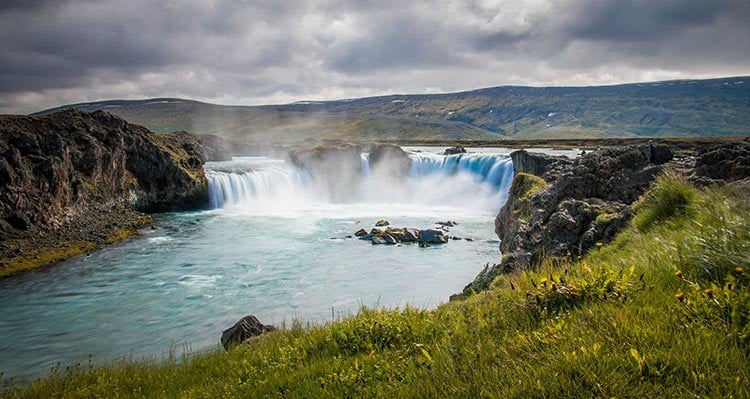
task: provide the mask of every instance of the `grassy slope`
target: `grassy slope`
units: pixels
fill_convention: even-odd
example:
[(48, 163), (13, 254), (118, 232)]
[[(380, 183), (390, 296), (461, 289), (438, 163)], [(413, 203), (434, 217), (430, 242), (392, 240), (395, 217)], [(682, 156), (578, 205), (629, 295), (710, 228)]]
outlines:
[(612, 242), (575, 264), (543, 265), (539, 271), (498, 277), (490, 290), (431, 310), (362, 310), (358, 315), (323, 326), (306, 328), (296, 325), (284, 331), (264, 335), (227, 353), (220, 350), (183, 360), (144, 364), (121, 364), (92, 368), (85, 366), (61, 370), (30, 385), (13, 388), (5, 393), (12, 397), (378, 397), (749, 397), (750, 302), (748, 265), (750, 250), (750, 206), (747, 194), (723, 188), (700, 192), (673, 178), (665, 178), (642, 202), (632, 225)]
[(558, 87), (540, 88), (511, 86), (482, 89), (468, 92), (428, 95), (398, 95), (364, 98), (352, 100), (251, 107), (237, 106), (222, 106), (177, 99), (159, 99), (139, 101), (110, 101), (75, 105), (85, 110), (103, 109), (159, 133), (181, 130), (216, 134), (230, 138), (263, 141), (301, 141), (313, 139), (360, 140), (400, 140), (457, 139), (491, 140), (505, 138), (556, 139), (616, 137), (715, 136), (742, 136), (750, 134), (750, 78), (738, 78), (635, 84), (593, 87)]

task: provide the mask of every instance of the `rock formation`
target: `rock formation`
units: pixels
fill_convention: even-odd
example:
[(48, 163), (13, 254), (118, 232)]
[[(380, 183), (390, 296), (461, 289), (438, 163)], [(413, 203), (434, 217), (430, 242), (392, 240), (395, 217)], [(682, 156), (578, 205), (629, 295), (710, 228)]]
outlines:
[[(2, 258), (0, 272), (17, 257), (37, 258), (39, 264), (49, 263), (40, 251), (46, 247), (60, 247), (63, 243), (78, 242), (73, 250), (64, 252), (69, 256), (134, 233), (137, 226), (148, 221), (147, 216), (137, 213), (198, 208), (207, 205), (207, 181), (202, 168), (205, 157), (199, 144), (190, 144), (186, 133), (163, 137), (152, 134), (148, 130), (101, 111), (87, 113), (72, 109), (47, 116), (0, 116), (0, 251)], [(60, 260), (52, 256), (51, 261)]]
[(743, 141), (721, 143), (705, 146), (698, 149), (695, 162), (694, 175), (691, 179), (701, 185), (722, 182), (732, 182), (749, 179), (750, 177), (750, 141)]
[(233, 146), (230, 142), (218, 136), (205, 134), (195, 134), (181, 131), (164, 134), (157, 135), (159, 141), (174, 148), (182, 147), (186, 151), (200, 157), (202, 163), (213, 161), (228, 161), (232, 160)]
[(389, 144), (375, 144), (371, 150), (369, 158), (372, 174), (392, 178), (394, 182), (400, 181), (409, 175), (411, 164), (411, 160), (406, 152), (400, 146)]
[(295, 149), (289, 153), (289, 158), (294, 165), (307, 171), (310, 175), (314, 184), (319, 192), (327, 194), (334, 201), (343, 200), (354, 194), (344, 189), (355, 187), (361, 178), (361, 158), (362, 148), (359, 144), (347, 143), (321, 145), (310, 148)]
[(267, 332), (276, 331), (275, 327), (271, 325), (264, 325), (253, 315), (246, 315), (232, 326), (222, 332), (221, 341), (223, 347), (228, 350), (233, 346), (240, 344), (250, 338)]
[(295, 149), (289, 152), (289, 157), (292, 164), (307, 171), (318, 191), (325, 194), (334, 201), (346, 200), (355, 194), (354, 190), (361, 183), (362, 175), (362, 160), (361, 153), (370, 151), (369, 162), (371, 173), (381, 177), (388, 177), (393, 184), (397, 184), (403, 181), (409, 174), (411, 160), (406, 152), (397, 145), (387, 144), (371, 144), (364, 146), (353, 143), (335, 143)]
[(512, 153), (515, 175), (506, 204), (500, 210), (495, 222), (496, 232), (501, 241), (500, 248), (503, 260), (500, 264), (489, 266), (470, 284), (464, 290), (464, 294), (485, 289), (497, 275), (519, 268), (533, 267), (543, 257), (573, 259), (583, 254), (599, 242), (608, 242), (627, 224), (633, 213), (630, 206), (651, 184), (672, 158), (669, 148), (663, 145), (643, 145), (612, 147), (590, 152), (574, 160), (520, 151)]
[(465, 148), (463, 146), (457, 145), (456, 146), (447, 148), (444, 150), (443, 155), (449, 155), (462, 154), (467, 152)]

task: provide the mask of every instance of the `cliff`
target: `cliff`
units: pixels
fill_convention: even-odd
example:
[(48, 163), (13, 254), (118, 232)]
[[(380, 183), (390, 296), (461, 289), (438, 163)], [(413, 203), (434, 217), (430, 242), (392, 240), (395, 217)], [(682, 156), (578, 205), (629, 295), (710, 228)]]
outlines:
[(669, 169), (681, 174), (691, 182), (699, 186), (730, 183), (739, 187), (750, 188), (750, 141), (744, 141), (717, 143), (696, 143), (689, 149), (683, 148), (680, 158), (674, 157), (669, 147), (662, 144), (643, 144), (605, 148), (585, 154), (573, 160), (565, 158), (518, 151), (512, 153), (515, 175), (506, 204), (500, 210), (495, 221), (496, 234), (500, 239), (501, 263), (487, 266), (464, 290), (459, 297), (487, 289), (498, 274), (534, 267), (544, 258), (574, 261), (592, 248), (612, 240), (628, 223), (634, 214), (633, 205), (652, 184), (659, 175)]
[(113, 115), (101, 111), (87, 113), (72, 109), (46, 116), (0, 116), (0, 254), (0, 275), (57, 261), (133, 234), (138, 226), (148, 222), (149, 218), (140, 213), (200, 208), (207, 204), (207, 181), (201, 166), (206, 158), (201, 145), (192, 142), (187, 134), (157, 136), (140, 126), (131, 124)]
[(644, 144), (602, 149), (585, 154), (573, 160), (564, 158), (518, 151), (511, 154), (514, 164), (514, 178), (506, 204), (500, 210), (495, 221), (495, 230), (500, 239), (501, 263), (487, 268), (465, 288), (463, 294), (487, 289), (497, 275), (517, 269), (527, 269), (537, 264), (544, 258), (574, 260), (599, 243), (609, 241), (626, 225), (633, 215), (631, 204), (639, 198), (665, 169), (673, 155), (667, 146)]

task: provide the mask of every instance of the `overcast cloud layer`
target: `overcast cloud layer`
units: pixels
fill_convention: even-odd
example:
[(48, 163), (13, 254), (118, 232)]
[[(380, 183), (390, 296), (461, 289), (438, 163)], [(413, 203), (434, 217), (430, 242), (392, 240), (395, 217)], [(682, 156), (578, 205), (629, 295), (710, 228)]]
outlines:
[(669, 79), (750, 75), (750, 0), (633, 0), (421, 1), (254, 0), (242, 1), (216, 0), (155, 1), (149, 0), (2, 0), (0, 8), (0, 113), (27, 113), (67, 103), (119, 98), (181, 97), (226, 104), (261, 104), (346, 98), (385, 94), (446, 92), (501, 85), (591, 85)]

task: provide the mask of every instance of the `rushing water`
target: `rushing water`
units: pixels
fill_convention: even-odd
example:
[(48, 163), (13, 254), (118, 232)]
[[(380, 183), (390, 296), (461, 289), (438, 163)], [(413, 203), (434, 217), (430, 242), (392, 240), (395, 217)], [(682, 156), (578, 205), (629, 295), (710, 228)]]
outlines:
[[(282, 161), (263, 157), (237, 158), (233, 161), (206, 164), (212, 210), (156, 215), (157, 230), (146, 229), (141, 236), (83, 257), (74, 258), (54, 267), (29, 272), (0, 281), (0, 369), (6, 377), (26, 378), (48, 371), (53, 365), (86, 361), (90, 354), (95, 361), (150, 357), (216, 347), (221, 331), (246, 314), (256, 314), (262, 322), (281, 324), (297, 319), (315, 324), (356, 312), (359, 306), (405, 306), (434, 307), (462, 288), (489, 262), (498, 261), (497, 242), (493, 232), (493, 217), (504, 201), (512, 176), (512, 164), (506, 155), (483, 153), (447, 157), (424, 150), (412, 153), (411, 175), (397, 182), (381, 180), (370, 168), (368, 154), (363, 154), (358, 186), (342, 188), (352, 191), (351, 201), (333, 201), (315, 190), (311, 175)], [(464, 238), (424, 249), (410, 243), (399, 246), (377, 246), (350, 236), (360, 228), (370, 229), (378, 219), (387, 219), (396, 227), (432, 228), (437, 221), (450, 219), (459, 222), (448, 234)]]

